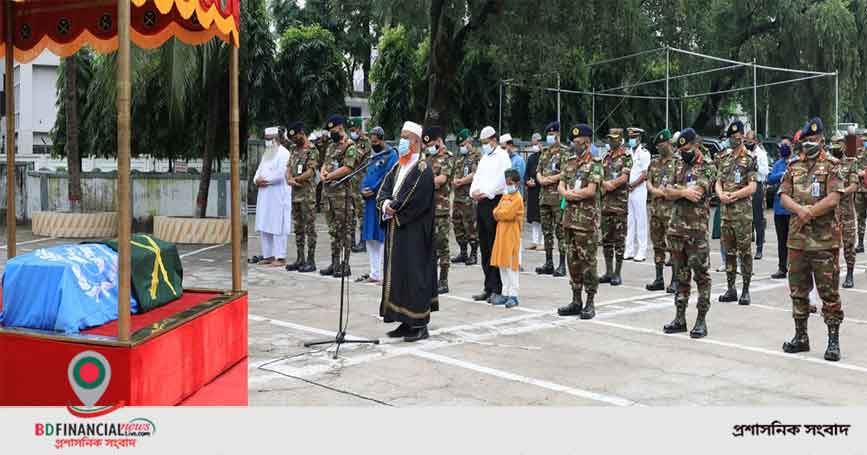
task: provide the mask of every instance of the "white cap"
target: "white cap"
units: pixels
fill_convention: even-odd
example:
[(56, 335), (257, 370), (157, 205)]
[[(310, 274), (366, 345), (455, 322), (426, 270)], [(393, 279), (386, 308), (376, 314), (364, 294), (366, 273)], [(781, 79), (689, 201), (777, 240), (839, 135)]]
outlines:
[(402, 128), (402, 132), (406, 131), (414, 134), (421, 138), (422, 134), (422, 126), (416, 123), (410, 121), (406, 121)]
[(272, 137), (276, 137), (278, 135), (279, 129), (278, 127), (270, 127), (265, 129), (265, 134), (266, 138)]
[(311, 142), (315, 142), (319, 139), (320, 135), (319, 131), (317, 130), (318, 131), (314, 131), (310, 134), (309, 139)]
[(505, 144), (511, 141), (512, 141), (512, 139), (511, 135), (507, 133), (501, 136), (500, 135), (499, 142), (501, 144)]
[(539, 133), (533, 133), (531, 140), (541, 140), (542, 138), (541, 134)]
[(485, 126), (481, 131), (480, 136), (480, 140), (485, 140), (489, 139), (496, 134), (496, 132), (493, 127), (489, 126)]
[(679, 138), (681, 134), (680, 131), (678, 131), (674, 133), (670, 142), (672, 143), (676, 143)]

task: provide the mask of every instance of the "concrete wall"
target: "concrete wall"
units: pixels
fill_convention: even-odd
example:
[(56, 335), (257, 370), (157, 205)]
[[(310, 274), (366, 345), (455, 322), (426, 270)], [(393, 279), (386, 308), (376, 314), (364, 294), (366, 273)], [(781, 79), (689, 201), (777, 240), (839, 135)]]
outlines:
[[(27, 172), (33, 170), (33, 163), (26, 163), (18, 162), (16, 165), (16, 217), (19, 223), (23, 223), (29, 218), (27, 215), (27, 203), (26, 176)], [(0, 213), (2, 213), (2, 219), (0, 219), (0, 223), (5, 225), (6, 199), (7, 190), (6, 185), (6, 163), (4, 160), (0, 165), (0, 196)]]

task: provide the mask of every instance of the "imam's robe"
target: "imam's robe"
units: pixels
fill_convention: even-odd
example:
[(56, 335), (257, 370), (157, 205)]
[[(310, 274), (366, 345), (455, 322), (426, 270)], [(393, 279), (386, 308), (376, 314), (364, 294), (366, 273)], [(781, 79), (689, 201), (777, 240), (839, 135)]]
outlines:
[(393, 190), (401, 165), (397, 164), (388, 172), (377, 196), (377, 205), (381, 220), (383, 203), (391, 199), (390, 207), (396, 212), (394, 217), (382, 221), (385, 232), (384, 277), (380, 313), (386, 323), (398, 321), (417, 328), (428, 324), (431, 311), (438, 311), (437, 279), (434, 234), (435, 202), (434, 178), (430, 166), (423, 160), (419, 160), (407, 174), (397, 191)]

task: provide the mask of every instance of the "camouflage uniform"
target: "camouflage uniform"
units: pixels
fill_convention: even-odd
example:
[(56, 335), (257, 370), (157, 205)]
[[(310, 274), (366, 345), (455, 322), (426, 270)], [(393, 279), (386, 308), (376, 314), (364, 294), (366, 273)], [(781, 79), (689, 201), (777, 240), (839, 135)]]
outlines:
[[(355, 217), (351, 221), (351, 233), (353, 240), (356, 234), (364, 224), (363, 220), (364, 212), (364, 200), (360, 192), (360, 185), (366, 173), (360, 171), (352, 180), (351, 184), (353, 209), (355, 213)], [(365, 136), (361, 136), (355, 142), (357, 154), (356, 163), (360, 164), (365, 162), (369, 157), (372, 146), (369, 139)], [(359, 248), (355, 248), (354, 251), (364, 251), (363, 247)], [(361, 242), (359, 237), (359, 246), (363, 246), (363, 242)]]
[(601, 162), (588, 153), (583, 157), (579, 157), (573, 148), (561, 154), (560, 167), (563, 171), (561, 179), (566, 189), (580, 190), (595, 182), (597, 186), (596, 197), (575, 201), (567, 201), (561, 224), (563, 228), (567, 250), (567, 259), (574, 302), (581, 302), (582, 286), (587, 295), (589, 305), (598, 289), (596, 254), (598, 247), (598, 232), (600, 221), (601, 185), (603, 178), (603, 170)]
[[(561, 197), (558, 192), (558, 183), (541, 187), (539, 205), (546, 257), (546, 263), (542, 268), (535, 270), (539, 273), (549, 274), (553, 273), (553, 254), (554, 238), (556, 237), (559, 254), (563, 257), (566, 252), (563, 241), (564, 231), (562, 225)], [(555, 177), (560, 174), (560, 167), (562, 162), (561, 155), (567, 153), (571, 153), (564, 144), (556, 143), (542, 150), (539, 158), (537, 174), (546, 177)]]
[[(697, 303), (698, 317), (704, 327), (704, 318), (709, 310), (710, 302), (711, 279), (709, 273), (709, 248), (708, 231), (710, 208), (710, 200), (717, 172), (712, 162), (697, 152), (691, 166), (682, 161), (677, 162), (675, 171), (671, 184), (677, 189), (696, 187), (703, 189), (703, 197), (697, 202), (693, 202), (686, 198), (681, 198), (674, 201), (667, 233), (678, 284), (675, 300), (677, 315), (674, 321), (663, 329), (668, 333), (673, 333), (686, 331), (685, 313), (691, 291), (691, 276), (693, 272), (698, 292), (698, 299)], [(696, 338), (706, 336), (706, 327), (699, 330), (695, 327), (691, 336)]]
[[(452, 222), (457, 243), (461, 246), (461, 251), (466, 258), (466, 245), (471, 243), (472, 251), (476, 251), (478, 239), (474, 201), (469, 195), (470, 183), (454, 190), (452, 216)], [(454, 161), (454, 178), (462, 178), (474, 173), (477, 167), (480, 157), (474, 147), (468, 146), (467, 154), (455, 156)]]
[[(666, 241), (666, 233), (674, 204), (663, 197), (651, 196), (650, 209), (650, 232), (654, 250), (654, 263), (659, 264), (665, 263), (665, 254), (667, 250)], [(654, 158), (649, 166), (647, 178), (655, 188), (663, 188), (671, 183), (677, 166), (677, 160), (672, 156)]]
[[(602, 198), (602, 224), (601, 228), (603, 251), (606, 264), (606, 274), (601, 278), (602, 282), (612, 282), (619, 285), (620, 268), (623, 260), (627, 227), (628, 204), (629, 190), (628, 185), (624, 183), (613, 191), (604, 194)], [(626, 153), (624, 148), (621, 147), (610, 152), (603, 160), (603, 180), (610, 181), (625, 175), (628, 179), (632, 165), (632, 158)], [(613, 258), (616, 258), (616, 271), (612, 274), (611, 267)]]
[[(737, 274), (738, 259), (740, 260), (743, 285), (743, 293), (747, 295), (752, 274), (752, 266), (753, 258), (751, 248), (751, 243), (753, 238), (752, 211), (752, 198), (745, 197), (733, 203), (721, 205), (721, 233), (722, 243), (726, 253), (726, 270), (728, 289), (727, 294), (721, 297), (721, 301), (732, 301), (737, 300), (737, 294), (734, 288)], [(757, 167), (756, 158), (742, 147), (740, 153), (728, 148), (718, 158), (719, 182), (724, 192), (735, 192), (757, 181)], [(746, 298), (742, 295), (742, 303), (746, 303)]]
[[(854, 195), (857, 193), (847, 193), (842, 195), (837, 209), (842, 227), (842, 240), (844, 252), (844, 256), (847, 267), (847, 272), (853, 269), (856, 261), (856, 251), (857, 222), (854, 204)], [(848, 187), (852, 185), (859, 186), (859, 178), (856, 158), (844, 158), (841, 162), (841, 166), (844, 178), (843, 186)]]
[[(342, 185), (335, 188), (326, 183), (323, 187), (323, 197), (325, 205), (326, 219), (331, 239), (331, 249), (332, 261), (335, 266), (340, 264), (340, 259), (345, 248), (350, 248), (351, 225), (355, 220), (355, 211), (351, 198), (347, 208), (345, 198), (346, 192), (354, 193), (350, 185)], [(344, 166), (348, 167), (350, 171), (355, 168), (358, 163), (358, 153), (355, 145), (348, 137), (341, 146), (333, 142), (328, 146), (323, 164), (326, 172), (330, 173)]]
[[(863, 240), (865, 235), (865, 219), (867, 219), (867, 186), (864, 182), (864, 179), (859, 176), (859, 186), (857, 191), (854, 196), (854, 202), (857, 219), (858, 252), (863, 252), (864, 248)], [(856, 166), (859, 172), (867, 169), (867, 146), (861, 153), (857, 159)]]
[(305, 242), (306, 241), (308, 249), (307, 263), (312, 265), (314, 261), (317, 236), (315, 224), (315, 192), (314, 177), (319, 168), (318, 152), (312, 145), (307, 144), (302, 147), (296, 147), (290, 158), (287, 168), (289, 174), (292, 178), (296, 178), (308, 171), (313, 171), (312, 175), (297, 186), (292, 188), (292, 213), (295, 229), (296, 243), (298, 254), (297, 268), (302, 266)]
[[(316, 160), (320, 165), (324, 162), (330, 142), (328, 139), (321, 139), (316, 141), (315, 146), (317, 154), (316, 156)], [(315, 200), (316, 202), (316, 211), (321, 213), (321, 208), (323, 189), (323, 182), (317, 179)]]
[(446, 180), (435, 192), (435, 235), (436, 251), (440, 268), (440, 281), (447, 280), (450, 261), (449, 243), (450, 223), (450, 199), (454, 164), (452, 154), (443, 148), (439, 153), (428, 158), (428, 162), (432, 169), (434, 177), (445, 176)]

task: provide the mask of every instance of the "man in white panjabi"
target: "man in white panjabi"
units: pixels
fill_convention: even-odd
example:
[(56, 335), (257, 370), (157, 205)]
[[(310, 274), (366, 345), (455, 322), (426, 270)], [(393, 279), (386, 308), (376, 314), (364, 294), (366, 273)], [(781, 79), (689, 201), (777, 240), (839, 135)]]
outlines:
[(258, 264), (276, 267), (283, 267), (285, 263), (288, 236), (292, 228), (291, 213), (291, 189), (286, 180), (286, 168), (290, 155), (289, 151), (276, 141), (279, 132), (278, 128), (274, 127), (266, 129), (265, 137), (268, 142), (254, 178), (254, 183), (258, 188), (256, 211), (256, 222), (255, 227), (260, 236), (263, 258)]

